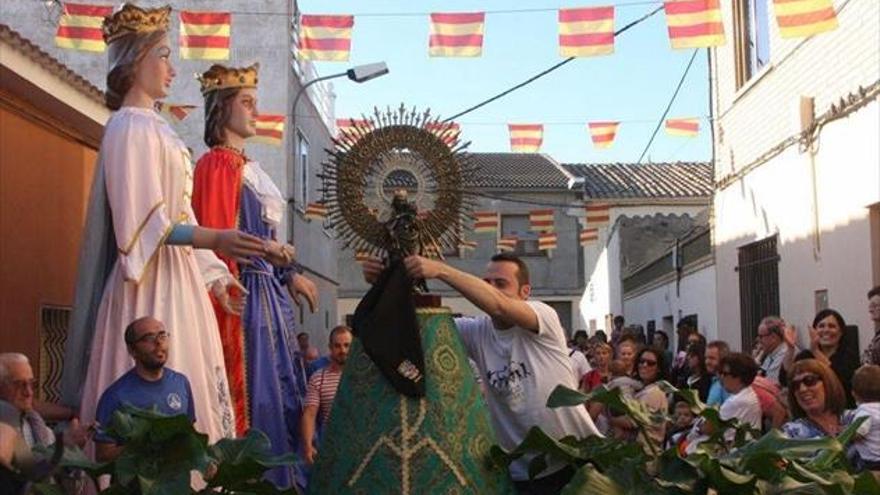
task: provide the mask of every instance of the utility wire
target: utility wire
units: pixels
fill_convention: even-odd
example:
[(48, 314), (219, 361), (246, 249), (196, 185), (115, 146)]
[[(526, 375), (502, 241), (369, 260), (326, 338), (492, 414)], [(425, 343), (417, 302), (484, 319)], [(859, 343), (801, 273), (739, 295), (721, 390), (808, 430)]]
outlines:
[(699, 49), (694, 49), (693, 53), (677, 86), (654, 130), (650, 139), (645, 147), (636, 163), (640, 164), (645, 155), (648, 151), (665, 119), (681, 88), (692, 65)]
[[(355, 17), (367, 18), (372, 17), (425, 17), (435, 13), (444, 13), (444, 11), (437, 11), (433, 12), (386, 12), (346, 13), (343, 15), (351, 15)], [(522, 9), (508, 9), (486, 10), (480, 11), (487, 15), (553, 12), (560, 10), (560, 8), (526, 8)], [(664, 2), (661, 0), (636, 0), (634, 1), (624, 1), (611, 4), (616, 7), (635, 7), (643, 5), (658, 5)], [(241, 15), (274, 16), (283, 16), (287, 17), (291, 14), (278, 12), (244, 11), (233, 11), (225, 10), (225, 12)], [(338, 15), (336, 14), (327, 14), (330, 15)], [(301, 8), (298, 12), (302, 12)]]
[[(461, 116), (476, 110), (509, 94), (519, 89), (552, 72), (575, 59), (577, 57), (569, 57), (532, 77), (498, 94), (448, 118), (444, 119), (444, 122), (449, 122)], [(661, 5), (649, 13), (634, 21), (614, 32), (615, 37), (651, 17), (664, 8)]]

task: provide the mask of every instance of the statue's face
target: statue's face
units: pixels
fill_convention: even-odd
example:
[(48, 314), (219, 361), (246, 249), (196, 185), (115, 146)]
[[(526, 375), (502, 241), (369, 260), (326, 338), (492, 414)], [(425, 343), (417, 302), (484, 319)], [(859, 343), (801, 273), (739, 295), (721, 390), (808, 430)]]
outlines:
[(257, 108), (256, 88), (242, 88), (230, 102), (230, 117), (226, 125), (226, 131), (234, 134), (243, 138), (248, 138), (256, 135), (256, 119), (259, 114)]

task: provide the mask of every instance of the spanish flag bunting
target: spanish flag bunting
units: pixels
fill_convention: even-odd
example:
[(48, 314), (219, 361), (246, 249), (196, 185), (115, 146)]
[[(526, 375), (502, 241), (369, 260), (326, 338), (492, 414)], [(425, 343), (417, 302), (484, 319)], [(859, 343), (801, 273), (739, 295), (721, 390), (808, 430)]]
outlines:
[(501, 252), (506, 252), (515, 251), (518, 240), (517, 237), (513, 236), (507, 236), (499, 239), (497, 243), (497, 250)]
[(584, 57), (610, 54), (614, 52), (614, 6), (605, 7), (560, 9), (558, 13), (560, 54), (564, 57)]
[(474, 13), (434, 13), (430, 15), (431, 21), (429, 43), (429, 57), (479, 57), (482, 53), (484, 22), (485, 13), (481, 12)]
[(190, 105), (176, 104), (164, 102), (159, 102), (157, 105), (160, 113), (175, 122), (180, 122), (186, 119), (188, 116), (196, 107), (195, 105)]
[(229, 60), (230, 54), (231, 14), (227, 12), (202, 12), (180, 11), (180, 59)]
[(515, 152), (532, 153), (538, 152), (542, 143), (543, 137), (543, 124), (508, 124), (510, 136), (511, 151)]
[(312, 202), (307, 204), (304, 214), (305, 218), (312, 220), (322, 220), (326, 218), (328, 213), (328, 208), (324, 204), (316, 202)]
[(539, 234), (538, 242), (540, 250), (552, 250), (557, 248), (557, 241), (558, 237), (556, 233), (550, 232), (544, 232)]
[(694, 137), (698, 134), (700, 126), (699, 119), (695, 118), (672, 118), (665, 121), (665, 130), (670, 136), (685, 137)]
[(588, 202), (585, 206), (586, 217), (587, 225), (594, 227), (605, 225), (610, 222), (610, 205), (606, 203), (598, 203)]
[(470, 241), (462, 239), (458, 244), (460, 249), (467, 251), (473, 251), (478, 246), (478, 242), (476, 241)]
[(373, 256), (367, 251), (357, 251), (355, 254), (355, 258), (356, 262), (361, 263), (362, 263), (370, 259)]
[(359, 119), (342, 118), (336, 119), (337, 135), (337, 139), (341, 141), (351, 141), (352, 144), (357, 141), (362, 134), (371, 131), (373, 127), (372, 121), (365, 119)]
[(276, 146), (281, 146), (283, 139), (285, 120), (285, 115), (260, 114), (257, 118), (256, 127), (257, 134), (249, 140), (255, 142), (259, 142)]
[(460, 134), (460, 128), (459, 124), (452, 122), (435, 122), (426, 124), (425, 128), (440, 138), (447, 146), (453, 146), (458, 139)]
[(498, 230), (499, 220), (497, 211), (479, 211), (474, 213), (475, 220), (474, 231), (478, 233), (486, 233), (495, 232)]
[(719, 5), (719, 0), (674, 0), (664, 2), (669, 38), (673, 49), (684, 49), (709, 47), (723, 45), (725, 40), (721, 11)]
[(102, 52), (106, 49), (101, 29), (104, 18), (112, 14), (114, 8), (109, 5), (93, 5), (70, 3), (63, 3), (63, 8), (56, 32), (55, 41), (56, 45), (63, 48), (85, 51)]
[(554, 210), (550, 209), (543, 209), (541, 210), (533, 210), (529, 212), (529, 227), (531, 231), (546, 232), (554, 230)]
[(580, 231), (579, 240), (581, 246), (586, 246), (598, 240), (598, 228), (587, 228)]
[(831, 0), (773, 0), (775, 14), (782, 38), (806, 37), (823, 32), (834, 30), (839, 26), (835, 10)]
[(602, 149), (610, 148), (613, 144), (619, 126), (619, 122), (602, 121), (604, 122), (592, 122), (588, 123), (588, 127), (594, 147)]
[(303, 59), (310, 60), (343, 62), (349, 60), (351, 48), (351, 34), (354, 23), (354, 15), (301, 15), (301, 30), (298, 49), (299, 56)]

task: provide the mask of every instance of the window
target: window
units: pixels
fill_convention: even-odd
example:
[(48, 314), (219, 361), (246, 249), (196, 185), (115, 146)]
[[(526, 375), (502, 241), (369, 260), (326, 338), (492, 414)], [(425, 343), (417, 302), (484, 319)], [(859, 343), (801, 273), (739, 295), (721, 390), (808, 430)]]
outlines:
[(502, 220), (502, 237), (514, 236), (518, 239), (516, 248), (512, 253), (521, 256), (544, 256), (545, 254), (538, 247), (538, 234), (529, 230), (529, 220), (528, 215), (502, 215), (501, 222)]
[(734, 17), (736, 85), (738, 89), (758, 73), (760, 69), (769, 63), (770, 59), (768, 4), (770, 0), (737, 0), (733, 1)]
[(760, 320), (767, 316), (779, 314), (779, 288), (778, 265), (780, 258), (777, 251), (777, 239), (775, 235), (739, 248), (737, 269), (739, 276), (740, 303), (742, 350), (747, 351), (752, 349)]
[(295, 202), (298, 206), (299, 210), (304, 211), (309, 200), (309, 144), (300, 130), (297, 130), (297, 144), (298, 142), (296, 166), (297, 172), (295, 176), (297, 181), (294, 186), (295, 192)]

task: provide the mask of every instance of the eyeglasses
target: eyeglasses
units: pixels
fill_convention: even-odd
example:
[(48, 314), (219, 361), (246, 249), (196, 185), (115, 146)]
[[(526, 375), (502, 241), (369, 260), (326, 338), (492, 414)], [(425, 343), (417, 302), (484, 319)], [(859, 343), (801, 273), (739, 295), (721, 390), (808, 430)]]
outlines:
[(148, 333), (141, 336), (136, 339), (134, 343), (148, 342), (146, 343), (154, 344), (158, 341), (162, 340), (166, 340), (170, 337), (170, 332), (165, 331), (161, 331), (156, 333)]
[(13, 387), (21, 390), (29, 388), (36, 390), (37, 386), (37, 382), (36, 379), (30, 379), (28, 380), (23, 379), (19, 380), (13, 380), (10, 382)]
[(640, 359), (638, 363), (640, 365), (651, 366), (655, 366), (659, 363), (656, 360)]
[(791, 384), (792, 390), (798, 390), (802, 384), (808, 387), (812, 387), (816, 385), (820, 382), (822, 382), (822, 378), (816, 375), (807, 375), (801, 378), (792, 380)]

